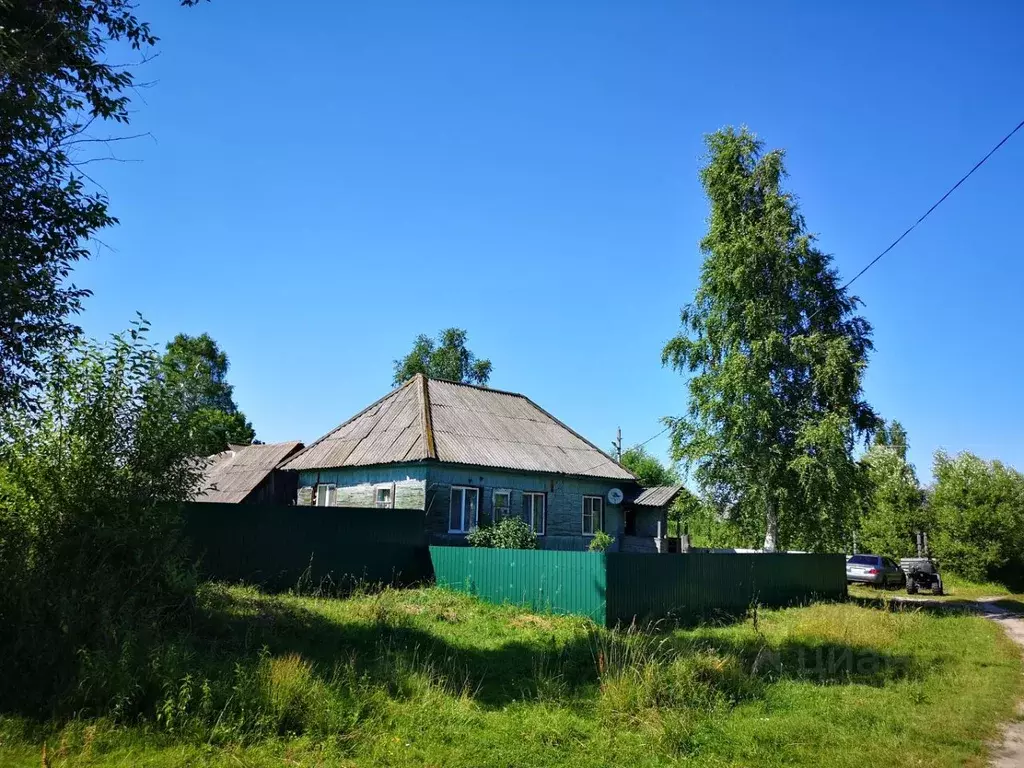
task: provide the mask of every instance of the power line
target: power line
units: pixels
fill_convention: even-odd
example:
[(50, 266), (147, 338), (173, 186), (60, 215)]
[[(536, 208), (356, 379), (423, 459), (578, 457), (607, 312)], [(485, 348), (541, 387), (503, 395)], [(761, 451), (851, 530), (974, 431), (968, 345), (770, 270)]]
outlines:
[[(640, 443), (634, 445), (627, 449), (623, 453), (641, 448), (666, 432), (671, 429), (671, 425), (667, 425), (666, 427), (654, 435)], [(602, 466), (606, 463), (602, 462), (593, 466), (571, 474), (584, 475), (590, 471)]]
[(960, 186), (972, 175), (1015, 134), (1024, 126), (1024, 120), (1022, 120), (980, 160), (915, 222), (843, 286), (841, 290), (845, 290), (890, 251), (921, 223)]
[(627, 450), (632, 450), (640, 448), (660, 436), (666, 432), (671, 429), (671, 425), (667, 425), (664, 429), (659, 432), (646, 440), (638, 444)]
[[(1023, 119), (1007, 134), (982, 158), (907, 229), (854, 276), (842, 286), (841, 290), (848, 288), (897, 245), (920, 224), (958, 188), (979, 169), (982, 165), (1017, 133), (1024, 125)], [(627, 450), (634, 450), (642, 447), (663, 434), (671, 428), (671, 424), (649, 438)], [(581, 471), (580, 475), (602, 466), (604, 462), (598, 464)]]

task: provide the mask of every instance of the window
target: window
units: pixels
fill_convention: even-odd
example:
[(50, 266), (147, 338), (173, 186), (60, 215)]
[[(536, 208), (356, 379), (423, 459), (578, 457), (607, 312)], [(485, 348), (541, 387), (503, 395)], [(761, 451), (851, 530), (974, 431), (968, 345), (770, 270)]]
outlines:
[(492, 510), (494, 523), (509, 516), (511, 508), (511, 498), (512, 494), (511, 490), (503, 489), (494, 489), (492, 499)]
[(449, 526), (449, 533), (465, 533), (477, 527), (479, 497), (479, 489), (470, 487), (458, 486), (452, 486), (451, 491)]
[(386, 487), (378, 487), (375, 491), (375, 504), (376, 508), (389, 508), (393, 507), (392, 489), (389, 485)]
[(333, 484), (318, 484), (316, 487), (316, 506), (326, 507), (331, 505), (333, 499), (336, 486)]
[(878, 566), (880, 559), (877, 555), (854, 555), (847, 560), (847, 564), (858, 565), (863, 565)]
[(599, 496), (583, 496), (582, 519), (582, 531), (583, 535), (593, 535), (599, 530), (603, 529), (603, 498)]
[(546, 497), (544, 493), (523, 493), (523, 506), (524, 520), (537, 535), (544, 535), (545, 529), (545, 505)]

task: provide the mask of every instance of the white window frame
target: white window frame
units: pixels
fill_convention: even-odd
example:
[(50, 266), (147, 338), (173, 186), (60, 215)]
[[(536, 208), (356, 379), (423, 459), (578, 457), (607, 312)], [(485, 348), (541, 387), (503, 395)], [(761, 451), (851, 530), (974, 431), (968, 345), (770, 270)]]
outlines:
[[(581, 525), (582, 535), (587, 536), (595, 536), (596, 532), (604, 529), (604, 497), (595, 495), (584, 495), (582, 498), (581, 517)], [(588, 517), (588, 500), (591, 502), (589, 515), (591, 523), (591, 530), (588, 532), (586, 524)]]
[[(523, 509), (524, 521), (527, 523), (537, 536), (544, 536), (546, 531), (546, 493), (542, 492), (531, 492), (523, 492)], [(540, 502), (540, 511), (539, 530), (536, 524), (535, 513), (536, 515), (536, 500), (539, 496)], [(528, 507), (528, 498), (532, 500)]]
[(499, 509), (496, 498), (500, 495), (507, 495), (507, 504), (503, 507), (504, 513), (503, 517), (507, 517), (511, 515), (512, 501), (512, 490), (505, 488), (497, 488), (492, 490), (492, 519), (496, 524), (501, 518), (499, 515)]
[[(393, 509), (395, 502), (395, 488), (393, 483), (390, 484), (378, 485), (374, 487), (374, 507), (380, 509)], [(382, 504), (379, 499), (379, 495), (382, 490), (388, 492), (388, 498), (386, 503)]]
[[(451, 534), (463, 534), (468, 533), (477, 528), (480, 511), (479, 507), (480, 497), (480, 488), (472, 486), (452, 485), (451, 490), (448, 520), (449, 518), (449, 528), (448, 532)], [(461, 529), (455, 529), (451, 528), (451, 517), (452, 505), (457, 491), (461, 491), (460, 520), (462, 527)], [(472, 521), (468, 526), (466, 519), (466, 501), (468, 492), (473, 492), (476, 496), (476, 510), (477, 520)]]
[[(332, 497), (336, 492), (336, 484), (332, 483), (317, 483), (315, 487), (315, 506), (320, 507), (325, 507), (332, 506)], [(322, 498), (321, 494), (321, 488), (325, 492)], [(325, 499), (324, 503), (321, 503), (321, 498)]]

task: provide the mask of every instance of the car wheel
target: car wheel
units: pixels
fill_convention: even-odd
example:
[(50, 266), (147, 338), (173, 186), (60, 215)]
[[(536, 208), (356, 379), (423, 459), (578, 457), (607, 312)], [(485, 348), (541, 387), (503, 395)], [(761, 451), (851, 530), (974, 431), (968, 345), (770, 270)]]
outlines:
[(911, 595), (917, 594), (918, 590), (916, 584), (909, 583), (906, 588), (907, 593)]
[(936, 583), (932, 590), (933, 595), (938, 596), (943, 596), (943, 589), (940, 583)]

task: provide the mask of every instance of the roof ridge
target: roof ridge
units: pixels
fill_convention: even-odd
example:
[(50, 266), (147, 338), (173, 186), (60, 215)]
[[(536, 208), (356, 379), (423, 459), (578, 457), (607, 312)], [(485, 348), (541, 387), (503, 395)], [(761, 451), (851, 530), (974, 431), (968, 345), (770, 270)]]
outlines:
[(429, 391), (429, 379), (423, 373), (417, 373), (416, 377), (420, 383), (420, 387), (421, 423), (427, 458), (436, 460), (438, 457), (433, 431), (433, 421)]
[(475, 389), (482, 391), (516, 397), (529, 400), (526, 396), (521, 393), (497, 389), (483, 385), (469, 383), (434, 377), (430, 377), (423, 374), (416, 375), (423, 375), (427, 382), (437, 382)]

